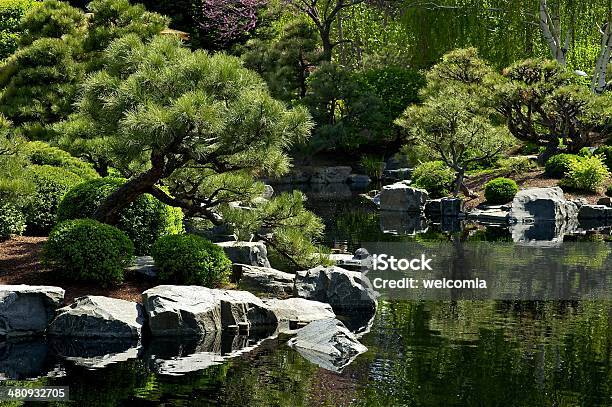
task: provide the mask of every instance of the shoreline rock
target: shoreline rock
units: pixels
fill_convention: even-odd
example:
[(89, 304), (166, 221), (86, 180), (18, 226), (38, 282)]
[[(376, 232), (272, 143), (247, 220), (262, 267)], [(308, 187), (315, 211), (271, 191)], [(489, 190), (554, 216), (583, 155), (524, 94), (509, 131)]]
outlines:
[(0, 336), (12, 337), (23, 336), (29, 336), (43, 334), (54, 316), (56, 309), (62, 305), (65, 292), (61, 287), (47, 286), (11, 285), (0, 285)]

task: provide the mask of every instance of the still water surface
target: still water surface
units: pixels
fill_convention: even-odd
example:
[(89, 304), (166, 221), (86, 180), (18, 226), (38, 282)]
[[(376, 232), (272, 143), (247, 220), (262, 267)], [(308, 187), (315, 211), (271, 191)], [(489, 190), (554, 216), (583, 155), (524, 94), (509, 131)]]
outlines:
[[(119, 349), (105, 357), (99, 353), (105, 347), (89, 348), (81, 344), (51, 343), (0, 344), (0, 370), (9, 384), (69, 386), (72, 405), (87, 406), (145, 405), (300, 406), (320, 405), (339, 406), (612, 406), (612, 302), (606, 300), (588, 301), (386, 301), (381, 301), (371, 328), (360, 340), (370, 349), (339, 374), (326, 371), (308, 362), (278, 339), (244, 338), (214, 338), (211, 343), (177, 344), (156, 342)], [(311, 199), (310, 206), (325, 218), (329, 228), (324, 244), (343, 245), (352, 250), (362, 241), (408, 238), (382, 234), (376, 213), (351, 204), (345, 207), (319, 199)], [(479, 239), (508, 241), (508, 235), (504, 230), (486, 229), (469, 234)], [(234, 352), (236, 356), (213, 365), (209, 364), (210, 350), (220, 353)], [(434, 228), (420, 238), (447, 239)], [(236, 355), (236, 349), (255, 344), (255, 348)], [(609, 246), (603, 246), (601, 256), (610, 256)], [(496, 261), (515, 262), (511, 256)], [(189, 372), (194, 366), (209, 367)]]

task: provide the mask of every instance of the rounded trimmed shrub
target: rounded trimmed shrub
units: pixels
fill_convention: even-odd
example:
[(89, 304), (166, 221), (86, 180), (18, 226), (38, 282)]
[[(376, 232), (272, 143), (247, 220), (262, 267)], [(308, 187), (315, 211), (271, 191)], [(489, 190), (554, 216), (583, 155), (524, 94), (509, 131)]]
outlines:
[[(137, 255), (149, 254), (152, 246), (155, 241), (163, 236), (181, 233), (183, 229), (182, 221), (183, 215), (181, 210), (167, 205), (148, 194), (144, 194), (122, 211), (117, 227), (128, 235), (134, 244)], [(125, 183), (125, 179), (115, 178), (102, 178), (84, 182), (71, 189), (66, 195), (60, 204), (58, 211), (58, 221), (92, 217), (96, 209), (108, 196)]]
[(545, 164), (545, 174), (553, 178), (562, 178), (569, 172), (571, 164), (576, 161), (582, 159), (582, 157), (572, 154), (559, 154), (553, 156), (549, 158)]
[(441, 161), (432, 161), (420, 164), (415, 168), (412, 177), (414, 187), (422, 188), (426, 190), (432, 198), (437, 198), (449, 195), (455, 180), (455, 172), (447, 166)]
[(23, 208), (24, 214), (26, 219), (27, 233), (35, 235), (47, 235), (57, 221), (57, 212), (59, 204), (66, 193), (72, 188), (82, 182), (82, 178), (75, 174), (62, 168), (45, 165), (32, 165), (28, 170), (28, 176), (33, 182), (35, 186), (34, 194), (29, 198)]
[(222, 248), (207, 240), (196, 235), (184, 234), (182, 235), (171, 235), (160, 238), (153, 246), (152, 253), (158, 272), (158, 278), (162, 281), (177, 284), (191, 284), (211, 287), (218, 286), (227, 280), (230, 273), (232, 264), (225, 254)]
[(87, 163), (63, 150), (53, 147), (46, 143), (39, 141), (25, 143), (23, 150), (31, 163), (38, 165), (49, 165), (55, 167), (59, 167), (74, 173), (84, 179), (89, 179), (98, 178), (99, 176), (91, 164)]
[(13, 205), (9, 203), (0, 203), (0, 240), (4, 240), (8, 238), (12, 235), (21, 235), (25, 230), (25, 218), (22, 212)]
[(53, 268), (60, 278), (64, 280), (98, 283), (105, 285), (122, 283), (124, 276), (124, 269), (130, 265), (134, 252), (134, 246), (126, 234), (114, 227), (89, 219), (79, 219), (62, 222), (54, 227), (44, 247), (43, 257), (46, 264)]
[(571, 163), (570, 168), (565, 178), (561, 181), (561, 185), (569, 188), (581, 191), (596, 192), (600, 191), (610, 179), (610, 173), (608, 169), (604, 164), (600, 156), (594, 156), (590, 157), (587, 157), (581, 160), (577, 160)]
[(491, 204), (504, 204), (512, 201), (518, 190), (518, 186), (514, 180), (501, 177), (500, 178), (496, 178), (486, 183), (484, 190), (484, 194), (487, 202)]

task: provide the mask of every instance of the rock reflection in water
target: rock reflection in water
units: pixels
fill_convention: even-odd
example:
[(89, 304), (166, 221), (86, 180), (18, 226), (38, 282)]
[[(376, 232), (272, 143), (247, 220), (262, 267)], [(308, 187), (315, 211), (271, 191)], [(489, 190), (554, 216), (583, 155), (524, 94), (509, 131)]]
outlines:
[(146, 356), (150, 369), (158, 374), (171, 375), (180, 375), (195, 371), (202, 370), (212, 366), (220, 364), (229, 359), (251, 351), (257, 347), (264, 340), (269, 337), (269, 332), (253, 332), (249, 335), (237, 335), (225, 332), (211, 333), (198, 338), (183, 338), (179, 340), (172, 338), (153, 338), (147, 349)]
[(134, 359), (140, 356), (142, 347), (139, 341), (135, 339), (122, 338), (104, 339), (82, 338), (54, 338), (50, 339), (50, 344), (55, 354), (61, 358), (70, 361), (76, 365), (92, 369), (102, 368), (110, 364), (126, 361), (130, 359)]
[(35, 338), (26, 340), (9, 340), (0, 342), (0, 380), (5, 380), (9, 379), (16, 380), (30, 379), (45, 376), (56, 376), (61, 375), (47, 344), (43, 338)]

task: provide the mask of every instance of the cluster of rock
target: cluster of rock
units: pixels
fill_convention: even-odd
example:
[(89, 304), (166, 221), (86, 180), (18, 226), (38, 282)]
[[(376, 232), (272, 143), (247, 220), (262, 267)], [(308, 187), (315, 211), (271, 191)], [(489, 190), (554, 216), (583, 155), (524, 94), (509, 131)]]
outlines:
[[(557, 240), (565, 231), (576, 230), (580, 225), (587, 229), (599, 226), (612, 224), (612, 203), (610, 198), (603, 198), (595, 205), (567, 200), (560, 187), (530, 188), (519, 191), (510, 205), (480, 205), (469, 212), (465, 211), (463, 201), (458, 198), (429, 199), (427, 191), (412, 187), (409, 181), (401, 181), (383, 187), (377, 195), (368, 197), (380, 210), (381, 229), (389, 233), (412, 234), (425, 231), (429, 220), (440, 222), (443, 230), (454, 231), (459, 228), (459, 221), (470, 220), (489, 225), (511, 226), (516, 241), (550, 240), (547, 235), (553, 234)], [(553, 229), (539, 226), (552, 223), (556, 225)], [(543, 232), (546, 236), (539, 236)]]
[[(52, 338), (63, 338), (60, 342), (66, 357), (79, 358), (92, 353), (87, 348), (99, 346), (101, 340), (107, 346), (131, 349), (132, 353), (116, 352), (118, 358), (133, 357), (144, 335), (155, 338), (208, 338), (217, 344), (216, 337), (223, 333), (247, 336), (254, 332), (263, 332), (265, 337), (281, 333), (295, 335), (295, 348), (308, 359), (326, 368), (339, 370), (365, 349), (353, 334), (336, 319), (336, 314), (348, 316), (354, 313), (373, 315), (376, 308), (375, 297), (358, 273), (336, 267), (328, 268), (320, 267), (290, 275), (265, 267), (243, 265), (239, 283), (241, 287), (256, 287), (260, 292), (291, 294), (292, 298), (260, 298), (248, 291), (213, 289), (197, 286), (160, 285), (142, 292), (142, 305), (135, 302), (100, 296), (86, 296), (78, 298), (70, 305), (62, 307), (64, 292), (61, 288), (46, 286), (0, 286), (0, 334), (5, 337), (46, 335)], [(190, 356), (198, 361), (197, 366), (222, 359), (228, 356), (206, 351), (206, 355)], [(335, 328), (322, 335), (311, 335), (320, 329), (319, 325), (309, 326), (316, 321), (325, 321)], [(109, 358), (89, 359), (87, 363), (94, 366), (109, 362)], [(75, 340), (77, 345), (65, 348)], [(125, 347), (122, 341), (129, 341)]]

